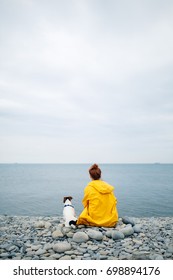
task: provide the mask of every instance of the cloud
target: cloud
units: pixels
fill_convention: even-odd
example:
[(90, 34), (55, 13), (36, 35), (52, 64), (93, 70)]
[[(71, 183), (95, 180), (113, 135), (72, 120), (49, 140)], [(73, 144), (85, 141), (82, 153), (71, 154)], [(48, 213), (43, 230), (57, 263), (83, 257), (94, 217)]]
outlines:
[(172, 51), (173, 47), (172, 35), (173, 25), (172, 13), (173, 9), (172, 1), (135, 1), (131, 2), (107, 1), (49, 1), (9, 1), (1, 2), (1, 13), (0, 20), (3, 27), (0, 34), (2, 43), (0, 49), (1, 58), (0, 75), (0, 102), (1, 150), (3, 154), (2, 161), (57, 162), (88, 162), (97, 159), (103, 162), (127, 162), (131, 161), (148, 162), (157, 161), (172, 162), (172, 129), (173, 117), (172, 112), (173, 104), (172, 89), (173, 55)]

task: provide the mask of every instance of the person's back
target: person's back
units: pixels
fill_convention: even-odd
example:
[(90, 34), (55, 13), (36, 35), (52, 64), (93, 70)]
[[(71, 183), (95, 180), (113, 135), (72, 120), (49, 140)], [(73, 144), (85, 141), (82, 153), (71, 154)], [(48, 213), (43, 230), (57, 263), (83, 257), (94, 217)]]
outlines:
[(117, 200), (113, 193), (114, 187), (105, 182), (100, 179), (101, 175), (101, 171), (98, 166), (95, 164), (90, 168), (89, 172), (92, 180), (87, 186), (84, 191), (84, 197), (82, 202), (83, 202), (84, 209), (82, 213), (80, 215), (78, 219), (77, 224), (83, 224), (93, 226), (100, 226), (111, 227), (115, 226), (115, 225), (118, 220), (118, 213), (116, 208)]

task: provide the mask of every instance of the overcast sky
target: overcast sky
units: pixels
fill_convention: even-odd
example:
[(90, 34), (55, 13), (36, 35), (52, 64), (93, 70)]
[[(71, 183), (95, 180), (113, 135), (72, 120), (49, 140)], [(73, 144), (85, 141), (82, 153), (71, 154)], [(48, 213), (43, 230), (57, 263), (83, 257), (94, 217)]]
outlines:
[(164, 0), (121, 0), (0, 0), (0, 162), (9, 163), (13, 162), (26, 163), (146, 163), (160, 162), (167, 163), (173, 162), (173, 1)]

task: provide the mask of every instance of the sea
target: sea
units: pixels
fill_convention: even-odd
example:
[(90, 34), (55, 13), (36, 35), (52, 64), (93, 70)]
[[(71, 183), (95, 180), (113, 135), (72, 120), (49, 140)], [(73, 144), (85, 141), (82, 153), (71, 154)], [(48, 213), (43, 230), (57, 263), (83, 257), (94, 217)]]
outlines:
[[(73, 196), (72, 200), (77, 217), (83, 209), (82, 200), (84, 193), (84, 189), (90, 181), (88, 170), (91, 164), (0, 164), (0, 215), (9, 215), (14, 216), (18, 215), (25, 216), (62, 216), (63, 210), (63, 196)], [(115, 187), (114, 193), (118, 201), (117, 208), (120, 217), (124, 216), (139, 217), (146, 217), (173, 216), (173, 164), (162, 164), (157, 163), (153, 164), (99, 164), (102, 171), (102, 179)]]

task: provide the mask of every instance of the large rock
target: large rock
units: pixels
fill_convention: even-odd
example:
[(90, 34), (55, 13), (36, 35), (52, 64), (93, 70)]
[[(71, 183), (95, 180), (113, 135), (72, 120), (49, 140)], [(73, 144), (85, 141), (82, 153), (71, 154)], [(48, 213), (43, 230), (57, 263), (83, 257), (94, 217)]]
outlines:
[(77, 232), (75, 233), (74, 233), (73, 237), (73, 241), (79, 243), (88, 241), (89, 238), (87, 234), (83, 232)]
[(56, 243), (53, 247), (53, 250), (58, 253), (63, 253), (63, 252), (71, 250), (71, 244), (67, 242), (58, 242), (60, 243)]
[(98, 240), (98, 241), (103, 239), (103, 235), (100, 231), (96, 230), (89, 230), (87, 233), (90, 238), (93, 239)]

